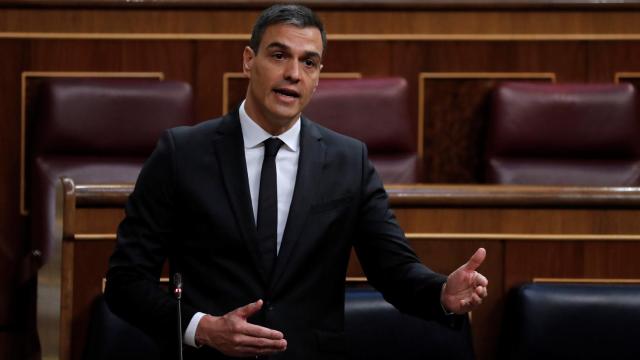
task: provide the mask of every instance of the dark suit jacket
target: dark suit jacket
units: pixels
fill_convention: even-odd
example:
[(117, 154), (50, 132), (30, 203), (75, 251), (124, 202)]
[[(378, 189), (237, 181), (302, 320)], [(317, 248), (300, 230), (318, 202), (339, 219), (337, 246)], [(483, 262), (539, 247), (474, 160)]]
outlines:
[[(338, 359), (344, 356), (343, 324), (345, 275), (351, 248), (355, 247), (362, 266), (371, 284), (383, 293), (385, 298), (401, 310), (426, 318), (445, 318), (439, 303), (439, 293), (445, 278), (422, 265), (408, 244), (388, 205), (387, 195), (380, 180), (368, 159), (365, 144), (331, 131), (303, 118), (301, 126), (301, 150), (294, 194), (275, 270), (271, 279), (267, 278), (259, 255), (247, 177), (241, 129), (237, 111), (224, 117), (189, 127), (176, 128), (167, 131), (144, 166), (126, 206), (126, 217), (119, 227), (117, 247), (110, 261), (106, 297), (112, 311), (166, 343), (175, 343), (176, 335), (176, 300), (158, 287), (162, 264), (168, 258), (171, 273), (181, 272), (183, 279), (182, 325), (184, 330), (196, 310), (218, 316), (259, 299), (266, 301), (262, 312), (250, 321), (283, 331), (289, 348), (274, 359)], [(184, 357), (215, 359), (225, 358), (213, 349), (203, 348), (196, 350), (188, 347)]]

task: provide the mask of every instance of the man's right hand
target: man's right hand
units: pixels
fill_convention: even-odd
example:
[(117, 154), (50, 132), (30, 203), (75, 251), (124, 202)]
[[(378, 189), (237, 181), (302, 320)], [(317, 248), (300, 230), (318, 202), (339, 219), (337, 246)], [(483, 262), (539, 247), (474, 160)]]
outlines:
[(258, 300), (219, 317), (209, 315), (205, 315), (198, 323), (195, 335), (195, 339), (198, 344), (212, 347), (229, 356), (242, 357), (273, 354), (286, 350), (287, 342), (281, 332), (249, 323), (247, 319), (260, 310), (263, 305), (263, 300)]

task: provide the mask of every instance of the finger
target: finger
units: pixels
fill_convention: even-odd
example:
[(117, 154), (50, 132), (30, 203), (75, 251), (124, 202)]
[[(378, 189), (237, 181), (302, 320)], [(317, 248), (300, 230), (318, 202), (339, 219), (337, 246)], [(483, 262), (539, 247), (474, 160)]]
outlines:
[(260, 347), (244, 345), (239, 346), (234, 349), (234, 355), (244, 357), (252, 356), (265, 355), (275, 354), (286, 350), (286, 343), (283, 347), (274, 348), (270, 347)]
[(247, 318), (258, 312), (261, 308), (264, 302), (260, 299), (255, 302), (248, 304), (237, 309), (232, 312), (235, 313), (235, 314), (246, 319)]
[(488, 292), (486, 287), (480, 286), (479, 286), (475, 288), (475, 290), (476, 294), (482, 298), (486, 298), (488, 296)]
[(471, 306), (471, 304), (470, 300), (466, 300), (462, 299), (464, 300), (460, 300), (460, 303), (461, 311), (467, 311), (467, 308)]
[(485, 259), (486, 255), (486, 250), (483, 248), (479, 248), (475, 252), (464, 266), (465, 269), (469, 271), (475, 271), (482, 263)]
[(475, 285), (480, 286), (487, 287), (488, 285), (488, 280), (485, 276), (480, 273), (476, 272), (474, 276), (474, 277), (473, 281)]
[(250, 345), (260, 350), (271, 351), (284, 351), (287, 346), (287, 342), (285, 339), (275, 340), (271, 340), (260, 338), (253, 338), (252, 342)]
[(286, 349), (287, 343), (286, 339), (275, 340), (260, 338), (244, 335), (235, 335), (233, 341), (234, 339), (235, 348), (237, 349), (240, 347), (248, 347), (256, 349), (263, 349), (271, 351), (282, 351)]
[(242, 327), (241, 332), (245, 335), (250, 336), (254, 338), (260, 338), (274, 340), (279, 340), (284, 339), (284, 335), (282, 332), (261, 326), (249, 323), (247, 323)]
[(482, 304), (482, 298), (475, 293), (474, 292), (471, 296), (471, 302), (470, 300), (471, 305), (476, 306)]

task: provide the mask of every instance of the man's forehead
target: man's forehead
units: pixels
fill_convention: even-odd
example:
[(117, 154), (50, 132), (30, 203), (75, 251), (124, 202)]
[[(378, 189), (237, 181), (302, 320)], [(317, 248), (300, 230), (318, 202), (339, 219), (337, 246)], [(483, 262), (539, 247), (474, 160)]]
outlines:
[(315, 52), (322, 55), (323, 47), (322, 37), (320, 31), (317, 27), (310, 26), (306, 27), (301, 27), (291, 24), (282, 23), (280, 24), (274, 24), (267, 27), (264, 32), (260, 46), (265, 48), (272, 47), (281, 47), (308, 52)]

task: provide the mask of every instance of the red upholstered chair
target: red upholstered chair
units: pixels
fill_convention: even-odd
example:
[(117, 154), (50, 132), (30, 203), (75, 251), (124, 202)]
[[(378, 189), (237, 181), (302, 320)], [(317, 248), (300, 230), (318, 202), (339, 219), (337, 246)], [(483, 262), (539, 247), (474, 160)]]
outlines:
[(79, 183), (134, 183), (143, 163), (150, 154), (163, 130), (171, 127), (193, 123), (191, 86), (181, 82), (146, 79), (64, 78), (46, 80), (39, 86), (35, 101), (30, 106), (36, 113), (30, 124), (32, 134), (29, 147), (31, 161), (30, 178), (31, 245), (32, 253), (41, 254), (32, 261), (31, 272), (35, 273), (48, 259), (53, 249), (59, 246), (61, 235), (55, 224), (55, 187), (61, 176), (67, 176)]
[(513, 184), (573, 185), (596, 186), (637, 186), (640, 182), (640, 120), (638, 116), (636, 93), (631, 84), (561, 84), (505, 83), (496, 88), (493, 98), (492, 117), (488, 132), (486, 155), (486, 180), (490, 183)]
[(417, 151), (417, 123), (409, 114), (407, 81), (402, 78), (372, 78), (368, 79), (322, 79), (304, 114), (314, 121), (337, 132), (356, 138), (366, 143), (371, 160), (385, 183), (414, 183), (420, 181)]

